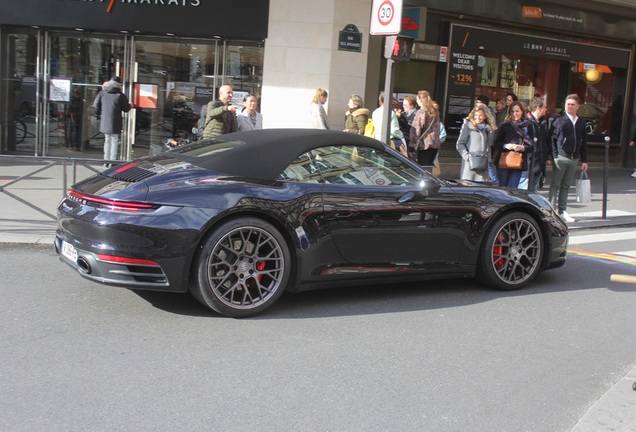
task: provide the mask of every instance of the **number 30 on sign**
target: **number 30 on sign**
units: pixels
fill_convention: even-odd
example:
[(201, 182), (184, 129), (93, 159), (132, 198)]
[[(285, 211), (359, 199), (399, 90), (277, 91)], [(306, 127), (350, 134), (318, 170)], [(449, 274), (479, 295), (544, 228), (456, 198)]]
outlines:
[(402, 0), (373, 0), (371, 18), (370, 33), (373, 35), (398, 35), (401, 29), (402, 9)]

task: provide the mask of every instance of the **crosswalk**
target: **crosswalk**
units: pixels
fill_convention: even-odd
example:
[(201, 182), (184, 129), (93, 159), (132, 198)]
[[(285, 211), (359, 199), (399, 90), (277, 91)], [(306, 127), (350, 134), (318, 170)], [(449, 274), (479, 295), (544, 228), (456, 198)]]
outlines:
[(622, 231), (602, 232), (592, 234), (578, 233), (571, 233), (569, 239), (569, 245), (579, 248), (584, 247), (593, 249), (597, 249), (598, 246), (602, 246), (605, 252), (610, 252), (615, 255), (636, 258), (636, 244), (634, 241), (636, 238), (636, 232), (632, 229), (627, 229)]

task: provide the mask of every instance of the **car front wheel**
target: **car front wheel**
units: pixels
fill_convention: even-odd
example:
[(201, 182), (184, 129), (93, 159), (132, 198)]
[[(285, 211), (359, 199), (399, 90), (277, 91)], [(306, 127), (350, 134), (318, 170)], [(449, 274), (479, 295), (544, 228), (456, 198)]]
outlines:
[(232, 317), (244, 317), (257, 314), (269, 307), (281, 296), (286, 287), (290, 272), (290, 253), (284, 238), (271, 224), (256, 218), (240, 218), (225, 223), (213, 232), (203, 244), (196, 260), (196, 282), (191, 291), (200, 302), (221, 314)]
[(484, 284), (500, 290), (512, 290), (519, 289), (527, 285), (540, 272), (543, 253), (543, 239), (539, 226), (533, 218), (526, 214), (517, 212), (505, 215), (497, 220), (488, 232), (482, 244), (477, 274), (478, 279)]

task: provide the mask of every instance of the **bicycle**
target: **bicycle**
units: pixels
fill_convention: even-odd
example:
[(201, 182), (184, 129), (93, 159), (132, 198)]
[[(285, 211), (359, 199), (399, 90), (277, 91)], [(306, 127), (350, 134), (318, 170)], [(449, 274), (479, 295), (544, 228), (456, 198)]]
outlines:
[(18, 144), (22, 143), (27, 137), (35, 137), (35, 135), (29, 132), (26, 124), (22, 118), (15, 116), (14, 115), (15, 135), (15, 143)]

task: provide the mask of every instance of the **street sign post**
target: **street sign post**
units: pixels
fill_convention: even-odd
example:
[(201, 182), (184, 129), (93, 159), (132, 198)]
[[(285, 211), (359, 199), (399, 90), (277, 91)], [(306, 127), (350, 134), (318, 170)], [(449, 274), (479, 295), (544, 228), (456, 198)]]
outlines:
[[(390, 36), (399, 34), (401, 29), (402, 12), (403, 4), (402, 0), (373, 0), (371, 17), (370, 30), (371, 35), (386, 35)], [(392, 108), (393, 66), (395, 57), (391, 56), (387, 58), (382, 125), (381, 127), (382, 135), (380, 138), (386, 145), (390, 145), (390, 123)], [(393, 49), (395, 44), (395, 39), (385, 41), (385, 53), (387, 48), (386, 44), (390, 44), (390, 53)]]

